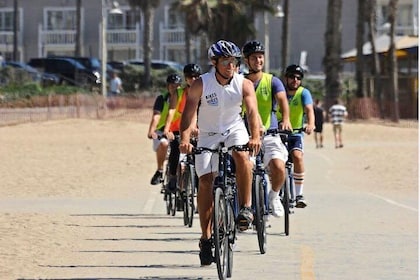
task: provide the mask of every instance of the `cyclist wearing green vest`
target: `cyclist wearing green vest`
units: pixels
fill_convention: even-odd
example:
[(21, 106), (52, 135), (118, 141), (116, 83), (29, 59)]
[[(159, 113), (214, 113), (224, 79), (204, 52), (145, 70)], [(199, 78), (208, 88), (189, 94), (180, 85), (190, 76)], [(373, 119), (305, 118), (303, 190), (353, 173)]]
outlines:
[[(287, 66), (285, 73), (285, 81), (290, 111), (290, 121), (294, 131), (298, 131), (289, 137), (289, 153), (291, 153), (294, 165), (294, 171), (293, 173), (295, 185), (296, 203), (296, 208), (303, 208), (307, 206), (307, 203), (304, 198), (303, 194), (304, 172), (304, 145), (303, 132), (309, 135), (314, 131), (315, 125), (315, 120), (313, 108), (313, 103), (311, 94), (309, 90), (301, 85), (304, 74), (303, 69), (298, 65), (293, 65)], [(279, 114), (279, 120), (282, 119), (281, 114)], [(304, 127), (305, 118), (307, 123)]]
[(269, 204), (270, 210), (273, 216), (277, 217), (285, 215), (279, 195), (280, 190), (284, 183), (285, 179), (285, 163), (288, 157), (288, 151), (278, 135), (275, 133), (278, 129), (278, 120), (276, 116), (277, 106), (282, 111), (285, 116), (281, 129), (286, 130), (291, 130), (291, 125), (288, 119), (289, 113), (289, 109), (284, 86), (280, 79), (270, 74), (263, 72), (265, 55), (265, 48), (259, 41), (249, 41), (243, 46), (242, 51), (246, 63), (249, 69), (249, 73), (245, 76), (254, 83), (257, 99), (258, 109), (265, 134), (263, 138), (264, 156), (264, 163), (268, 168), (271, 179), (271, 189), (269, 193)]
[(156, 153), (157, 169), (151, 180), (151, 185), (156, 185), (161, 182), (163, 175), (163, 165), (166, 158), (168, 147), (168, 140), (163, 135), (163, 131), (168, 118), (169, 110), (173, 110), (176, 108), (178, 99), (177, 90), (181, 83), (181, 77), (176, 74), (171, 74), (167, 76), (167, 91), (157, 97), (153, 107), (153, 113), (148, 132), (148, 138), (153, 140), (153, 149)]

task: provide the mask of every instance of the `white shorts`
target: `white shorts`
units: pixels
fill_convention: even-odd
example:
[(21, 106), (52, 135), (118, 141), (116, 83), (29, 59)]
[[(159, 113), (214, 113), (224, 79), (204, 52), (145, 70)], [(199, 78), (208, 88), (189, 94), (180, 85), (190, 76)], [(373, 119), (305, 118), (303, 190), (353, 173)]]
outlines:
[(286, 162), (288, 157), (288, 153), (287, 149), (281, 140), (278, 134), (273, 136), (274, 135), (267, 134), (269, 135), (264, 136), (263, 140), (264, 154), (264, 162), (265, 166), (268, 166), (269, 162), (273, 159), (279, 159), (283, 161), (284, 162)]
[[(225, 133), (221, 134), (220, 133), (214, 134), (209, 133), (200, 131), (197, 144), (197, 147), (206, 147), (212, 149), (216, 149), (220, 142), (224, 142), (225, 146), (228, 147), (239, 145), (246, 145), (249, 141), (249, 135), (243, 123), (242, 122)], [(214, 153), (206, 152), (201, 153), (203, 154), (197, 154), (195, 157), (195, 162), (196, 172), (199, 177), (209, 173), (218, 172), (218, 155)]]
[[(153, 139), (153, 148), (154, 152), (156, 152), (158, 148), (161, 143), (168, 143), (168, 140), (165, 138), (160, 138), (162, 139), (155, 138), (157, 139)], [(160, 136), (163, 134), (161, 131), (156, 131), (156, 134)]]

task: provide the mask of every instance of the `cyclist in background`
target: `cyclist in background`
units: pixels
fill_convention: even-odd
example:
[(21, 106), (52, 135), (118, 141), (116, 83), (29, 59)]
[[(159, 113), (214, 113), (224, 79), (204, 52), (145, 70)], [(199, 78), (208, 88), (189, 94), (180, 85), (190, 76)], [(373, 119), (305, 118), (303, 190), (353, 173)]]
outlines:
[[(283, 114), (282, 130), (291, 130), (291, 125), (289, 119), (289, 107), (284, 86), (280, 79), (268, 73), (263, 72), (265, 55), (265, 49), (262, 43), (255, 41), (249, 41), (243, 46), (242, 51), (244, 58), (250, 72), (245, 77), (253, 82), (257, 98), (258, 106), (258, 110), (261, 117), (262, 125), (265, 132), (275, 132), (279, 129), (276, 113), (277, 105)], [(288, 157), (288, 151), (278, 135), (274, 134), (266, 133), (263, 138), (264, 156), (264, 163), (268, 168), (271, 180), (271, 189), (269, 193), (269, 206), (273, 216), (279, 217), (284, 215), (284, 210), (280, 199), (279, 192), (285, 181), (285, 163)]]
[(153, 108), (153, 113), (148, 132), (148, 138), (153, 140), (153, 149), (156, 153), (157, 169), (151, 180), (151, 184), (154, 185), (160, 184), (163, 177), (163, 166), (166, 159), (168, 147), (169, 146), (167, 138), (163, 137), (165, 125), (167, 124), (168, 116), (170, 110), (174, 110), (176, 107), (178, 98), (177, 93), (177, 89), (181, 84), (181, 77), (176, 74), (169, 74), (166, 80), (167, 86), (167, 90), (156, 98)]
[[(301, 85), (304, 74), (303, 69), (298, 65), (293, 64), (287, 67), (285, 73), (285, 82), (290, 111), (290, 121), (294, 130), (302, 130), (309, 135), (313, 132), (315, 125), (312, 96), (309, 90)], [(304, 143), (303, 132), (298, 132), (292, 134), (289, 138), (289, 151), (292, 155), (294, 166), (293, 174), (294, 178), (296, 199), (296, 208), (304, 208), (308, 205), (303, 196), (304, 172)], [(281, 113), (278, 114), (280, 122), (283, 119)], [(306, 127), (304, 127), (305, 117), (307, 122)]]
[[(260, 124), (255, 93), (252, 83), (237, 73), (236, 69), (241, 57), (241, 50), (232, 42), (221, 40), (209, 46), (208, 56), (213, 65), (215, 70), (204, 74), (194, 82), (189, 91), (181, 123), (181, 139), (180, 150), (185, 153), (191, 152), (190, 135), (191, 129), (199, 104), (198, 119), (199, 132), (197, 147), (217, 148), (220, 142), (224, 142), (226, 147), (247, 144), (253, 152), (258, 153), (261, 145), (259, 129)], [(200, 249), (200, 259), (201, 265), (210, 265), (213, 261), (211, 235), (212, 231), (213, 191), (213, 181), (218, 165), (218, 157), (208, 153), (203, 153), (196, 156), (195, 162), (197, 175), (199, 176), (199, 188), (197, 200), (201, 228)], [(245, 151), (232, 151), (236, 169), (236, 180), (238, 188), (238, 195), (240, 210), (236, 221), (241, 231), (246, 230), (253, 220), (251, 205), (252, 197), (251, 193), (252, 175), (251, 165), (249, 161), (249, 153)], [(251, 134), (250, 138), (241, 115), (241, 105), (245, 103)]]
[(184, 110), (187, 95), (190, 87), (194, 80), (198, 78), (201, 74), (201, 69), (198, 65), (194, 64), (188, 64), (184, 66), (183, 72), (186, 83), (185, 87), (179, 87), (176, 89), (178, 98), (177, 103), (175, 109), (170, 109), (167, 117), (166, 124), (164, 128), (163, 133), (170, 140), (170, 149), (171, 147), (169, 158), (169, 186), (166, 187), (172, 192), (176, 191), (177, 184), (177, 169), (179, 161), (180, 152), (179, 147), (179, 141), (181, 117)]

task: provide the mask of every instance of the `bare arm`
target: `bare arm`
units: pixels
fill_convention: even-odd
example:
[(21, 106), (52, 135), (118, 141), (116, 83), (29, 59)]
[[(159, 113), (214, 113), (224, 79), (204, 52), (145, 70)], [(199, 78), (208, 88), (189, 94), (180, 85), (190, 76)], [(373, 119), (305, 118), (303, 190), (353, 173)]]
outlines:
[(307, 121), (308, 123), (306, 127), (305, 131), (307, 134), (311, 134), (313, 131), (315, 127), (315, 118), (314, 113), (313, 104), (307, 104), (304, 109), (307, 117)]
[(202, 94), (203, 86), (201, 78), (194, 81), (190, 88), (186, 99), (186, 103), (182, 114), (180, 128), (181, 139), (180, 144), (180, 151), (183, 153), (191, 152), (190, 140), (190, 136), (193, 129), (196, 128), (197, 112), (198, 105)]
[(160, 119), (161, 114), (162, 113), (158, 111), (154, 111), (153, 114), (151, 121), (149, 125), (148, 135), (147, 135), (149, 139), (154, 139), (156, 138), (156, 134), (155, 132)]
[(243, 87), (243, 95), (244, 103), (246, 107), (248, 123), (249, 123), (249, 130), (251, 134), (251, 138), (249, 142), (249, 147), (257, 154), (259, 150), (261, 145), (260, 133), (260, 129), (261, 121), (258, 110), (256, 96), (253, 84), (250, 80), (244, 78)]
[(281, 129), (284, 130), (292, 130), (292, 126), (290, 122), (290, 113), (289, 106), (286, 93), (285, 91), (279, 91), (281, 92), (277, 92), (275, 96), (281, 112), (282, 112), (282, 125)]

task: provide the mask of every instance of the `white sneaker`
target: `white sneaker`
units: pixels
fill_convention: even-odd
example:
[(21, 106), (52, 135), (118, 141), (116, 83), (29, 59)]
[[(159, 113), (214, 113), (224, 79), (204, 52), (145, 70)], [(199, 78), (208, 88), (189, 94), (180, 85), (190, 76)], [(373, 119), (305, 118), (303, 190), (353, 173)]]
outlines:
[(284, 209), (279, 196), (277, 193), (277, 196), (274, 192), (270, 191), (269, 198), (269, 206), (271, 214), (275, 217), (279, 217), (284, 216)]

